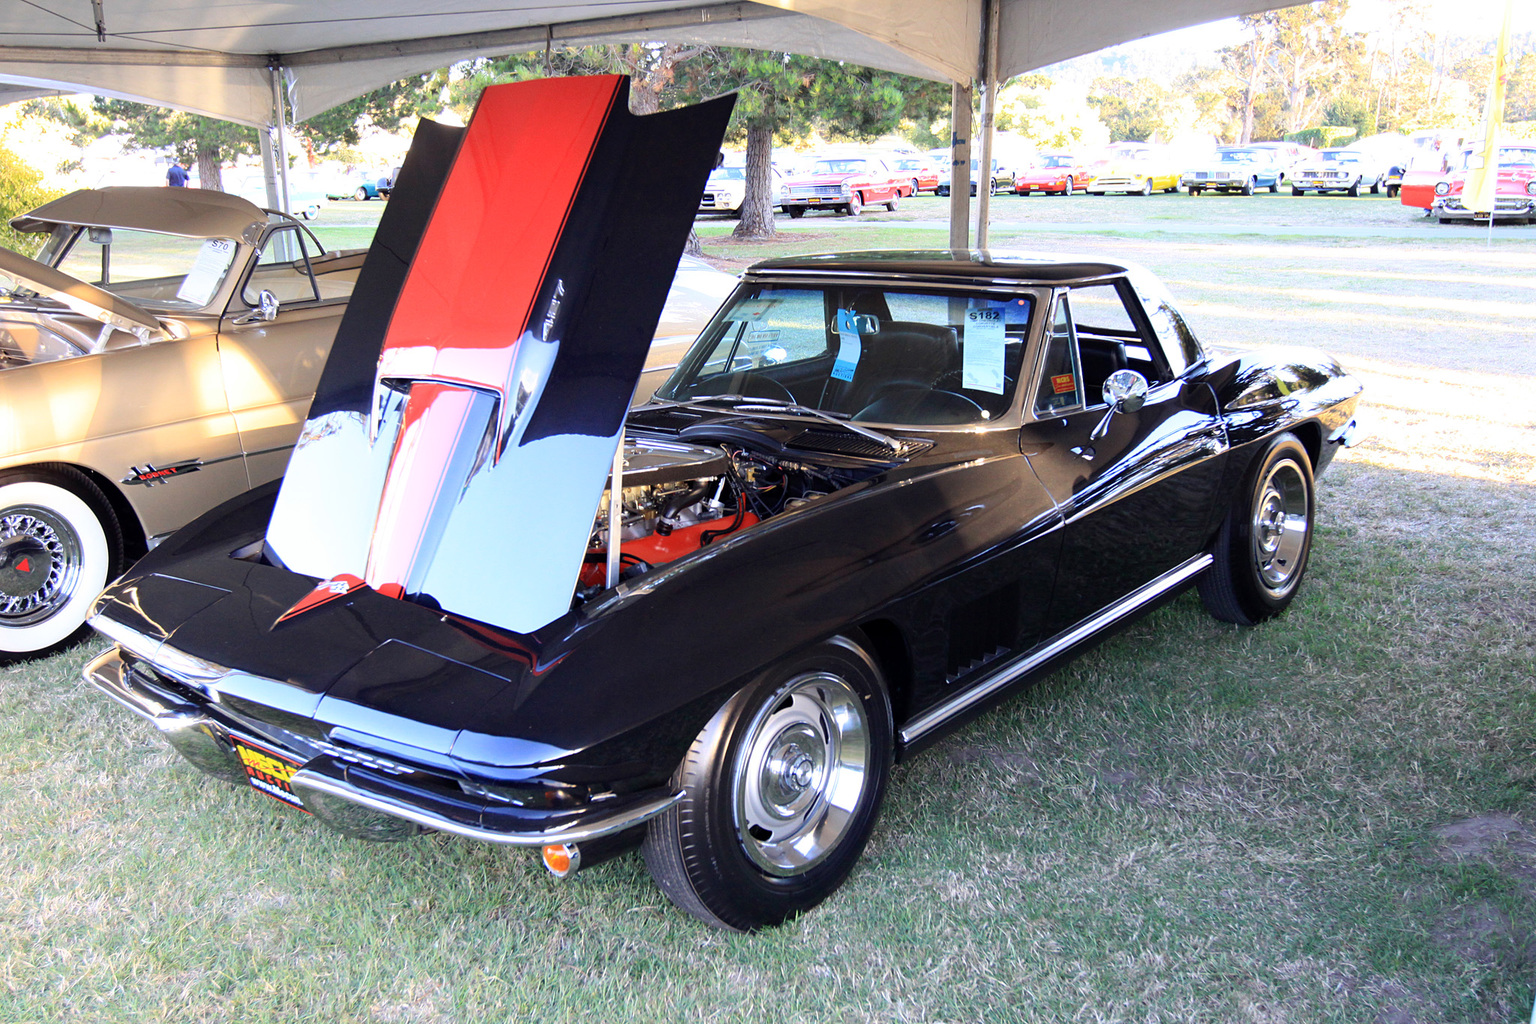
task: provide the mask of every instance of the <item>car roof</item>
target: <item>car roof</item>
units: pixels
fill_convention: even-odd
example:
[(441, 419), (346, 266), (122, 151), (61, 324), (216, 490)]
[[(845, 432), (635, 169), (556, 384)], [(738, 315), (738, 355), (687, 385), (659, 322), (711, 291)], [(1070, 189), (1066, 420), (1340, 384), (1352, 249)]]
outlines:
[(753, 278), (831, 274), (866, 277), (919, 278), (926, 283), (992, 281), (1001, 280), (1052, 285), (1076, 284), (1129, 274), (1139, 270), (1135, 265), (1070, 255), (1031, 253), (1008, 250), (873, 250), (783, 257), (761, 261), (748, 268), (745, 276)]
[(51, 231), (57, 224), (153, 231), (195, 238), (233, 238), (255, 244), (267, 222), (267, 214), (250, 201), (226, 193), (204, 189), (132, 186), (116, 186), (78, 190), (10, 220), (12, 227), (23, 232)]

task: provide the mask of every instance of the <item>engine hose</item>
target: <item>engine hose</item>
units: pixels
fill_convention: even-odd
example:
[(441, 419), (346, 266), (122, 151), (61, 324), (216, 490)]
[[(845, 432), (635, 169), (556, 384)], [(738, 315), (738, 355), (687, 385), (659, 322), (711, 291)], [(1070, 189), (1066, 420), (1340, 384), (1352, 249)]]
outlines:
[(709, 491), (709, 484), (699, 484), (690, 490), (673, 496), (665, 502), (660, 512), (655, 530), (663, 536), (669, 535), (676, 526), (675, 518), (681, 511), (706, 497)]
[(740, 528), (744, 518), (745, 508), (745, 503), (738, 499), (737, 505), (733, 519), (730, 525), (719, 529), (706, 530), (700, 534), (700, 547), (708, 546), (713, 540), (731, 533)]

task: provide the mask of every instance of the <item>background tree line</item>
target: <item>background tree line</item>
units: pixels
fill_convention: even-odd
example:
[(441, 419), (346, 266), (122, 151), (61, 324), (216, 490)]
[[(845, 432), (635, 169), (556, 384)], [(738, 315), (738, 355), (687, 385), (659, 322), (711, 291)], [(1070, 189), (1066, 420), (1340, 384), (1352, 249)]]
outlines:
[[(1215, 61), (1170, 73), (1165, 69), (1139, 73), (1113, 64), (1123, 58), (1097, 54), (1016, 78), (1000, 90), (997, 127), (1040, 149), (1087, 147), (1121, 140), (1166, 141), (1191, 136), (1230, 142), (1283, 138), (1327, 125), (1349, 127), (1363, 136), (1383, 131), (1474, 124), (1479, 116), (1495, 44), (1448, 35), (1410, 0), (1397, 0), (1387, 24), (1368, 34), (1346, 28), (1347, 0), (1322, 1), (1238, 18), (1245, 39), (1218, 52)], [(733, 91), (739, 95), (726, 144), (745, 147), (749, 198), (736, 232), (753, 238), (773, 233), (770, 151), (810, 140), (865, 142), (896, 133), (922, 150), (949, 144), (950, 87), (848, 64), (782, 53), (674, 44), (633, 44), (558, 50), (481, 59), (390, 84), (294, 126), (307, 159), (344, 153), (370, 125), (391, 133), (449, 109), (466, 120), (485, 85), (549, 75), (620, 73), (631, 77), (632, 109), (645, 114)], [(203, 187), (221, 188), (223, 165), (258, 148), (255, 130), (191, 114), (99, 97), (87, 109), (59, 100), (33, 100), (28, 109), (67, 128), (79, 145), (108, 133), (124, 134), (138, 148), (165, 149), (196, 163)], [(1506, 119), (1536, 121), (1536, 39), (1529, 33), (1516, 40)]]

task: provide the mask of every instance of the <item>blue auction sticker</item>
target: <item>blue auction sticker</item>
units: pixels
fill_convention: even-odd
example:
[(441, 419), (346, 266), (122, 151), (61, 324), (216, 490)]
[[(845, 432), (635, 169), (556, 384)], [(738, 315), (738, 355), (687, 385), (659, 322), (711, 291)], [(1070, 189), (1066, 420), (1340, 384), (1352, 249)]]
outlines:
[(861, 354), (861, 343), (854, 314), (851, 310), (837, 309), (836, 323), (840, 341), (838, 354), (831, 372), (832, 378), (844, 381), (851, 381)]

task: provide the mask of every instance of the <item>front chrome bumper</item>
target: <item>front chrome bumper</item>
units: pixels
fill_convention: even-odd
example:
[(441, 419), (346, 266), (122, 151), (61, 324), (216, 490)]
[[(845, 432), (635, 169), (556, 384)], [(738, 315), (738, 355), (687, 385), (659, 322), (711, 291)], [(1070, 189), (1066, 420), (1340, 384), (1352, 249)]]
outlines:
[[(304, 809), (339, 832), (364, 839), (403, 839), (425, 828), (488, 842), (528, 847), (584, 842), (624, 832), (661, 814), (682, 799), (682, 791), (648, 791), (570, 808), (526, 808), (468, 796), (452, 796), (414, 784), (408, 777), (348, 757), (340, 751), (299, 750), (294, 743), (282, 751), (302, 766), (287, 780)], [(112, 647), (86, 665), (84, 678), (121, 705), (154, 725), (175, 749), (202, 771), (227, 782), (246, 783), (248, 774), (230, 733), (245, 730), (216, 707), (203, 705), (159, 685), (149, 674), (136, 668), (120, 647)], [(272, 745), (272, 736), (262, 736), (262, 744)]]

